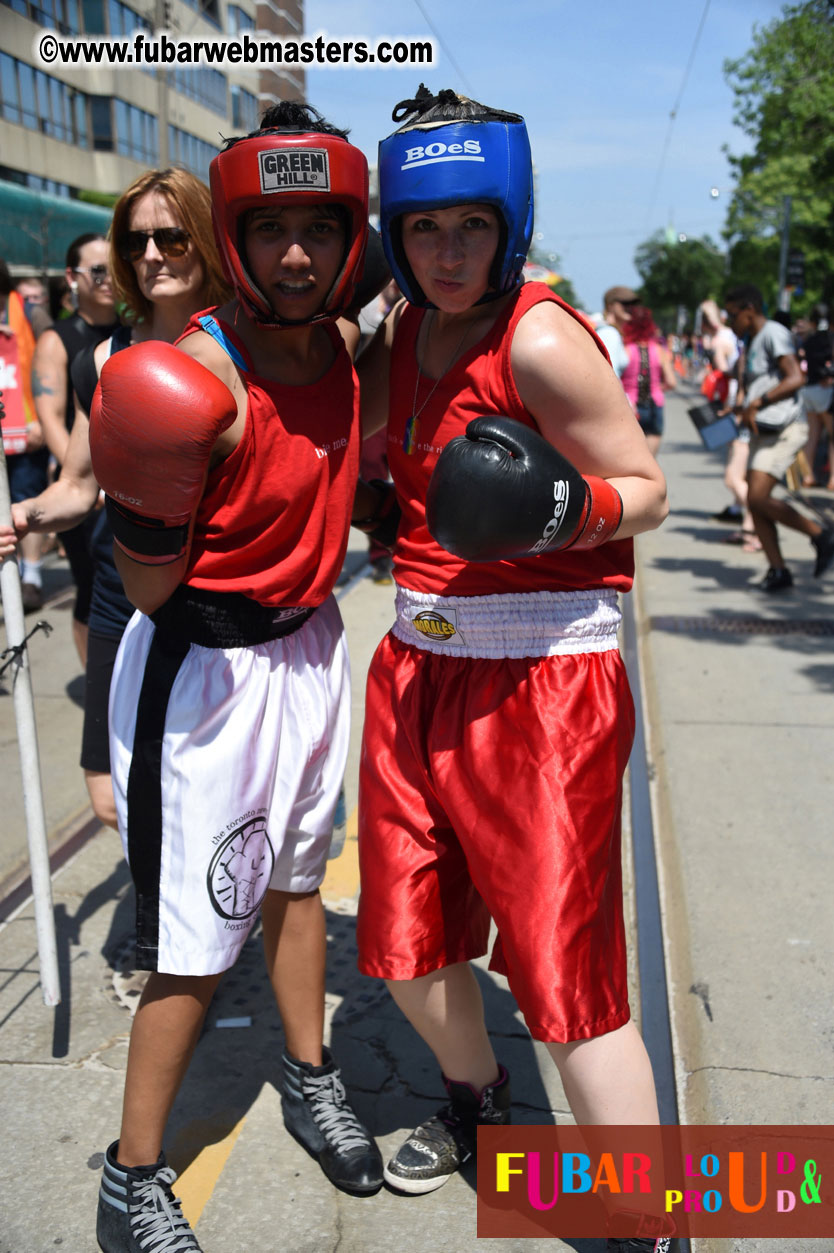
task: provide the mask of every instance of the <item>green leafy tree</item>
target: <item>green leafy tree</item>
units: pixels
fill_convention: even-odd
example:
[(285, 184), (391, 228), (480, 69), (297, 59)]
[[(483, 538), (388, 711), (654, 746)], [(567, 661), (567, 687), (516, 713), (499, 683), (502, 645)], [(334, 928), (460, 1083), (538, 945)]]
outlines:
[(671, 240), (666, 231), (659, 231), (638, 246), (634, 258), (634, 265), (641, 279), (640, 296), (644, 303), (651, 308), (658, 324), (666, 331), (675, 330), (679, 307), (684, 306), (691, 322), (698, 304), (706, 298), (720, 294), (724, 283), (725, 256), (709, 236)]
[(535, 245), (532, 245), (528, 253), (528, 260), (532, 263), (540, 265), (559, 275), (559, 282), (553, 285), (552, 289), (567, 303), (575, 308), (580, 308), (579, 299), (571, 280), (561, 274), (561, 261), (557, 254), (550, 253), (546, 254)]
[(806, 291), (793, 304), (797, 312), (821, 298), (831, 301), (834, 296), (834, 270), (831, 241), (834, 233), (834, 8), (828, 0), (810, 0), (784, 8), (782, 18), (754, 31), (753, 47), (740, 59), (725, 61), (724, 74), (734, 93), (734, 121), (753, 141), (753, 151), (743, 156), (727, 155), (736, 180), (723, 235), (729, 244), (728, 283), (753, 282), (760, 286), (772, 309), (777, 306), (780, 244), (787, 195), (791, 197), (790, 246), (805, 252)]
[(114, 207), (119, 197), (120, 193), (110, 193), (97, 191), (93, 189), (83, 189), (79, 192), (78, 199), (83, 202), (95, 204), (110, 208)]

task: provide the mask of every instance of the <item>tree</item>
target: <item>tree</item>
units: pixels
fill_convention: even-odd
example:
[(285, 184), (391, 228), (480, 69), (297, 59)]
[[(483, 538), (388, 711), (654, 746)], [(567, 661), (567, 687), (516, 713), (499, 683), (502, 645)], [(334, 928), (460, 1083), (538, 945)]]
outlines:
[[(558, 273), (561, 262), (557, 254), (551, 253), (546, 254), (534, 244), (528, 250), (528, 262), (540, 265), (554, 273)], [(550, 285), (553, 291), (557, 294), (568, 304), (575, 308), (580, 308), (578, 296), (570, 279), (558, 274), (559, 281)]]
[(834, 12), (827, 0), (806, 0), (783, 10), (783, 17), (754, 32), (753, 46), (741, 59), (725, 61), (724, 74), (735, 95), (734, 122), (755, 142), (751, 154), (727, 157), (737, 180), (723, 233), (730, 246), (728, 282), (753, 282), (760, 286), (771, 308), (777, 307), (780, 240), (785, 214), (785, 196), (791, 196), (790, 245), (805, 252), (806, 289), (801, 305), (834, 298), (834, 270), (831, 247), (834, 217)]
[(684, 305), (692, 319), (699, 303), (708, 297), (720, 295), (724, 284), (725, 257), (709, 235), (699, 239), (670, 239), (665, 231), (659, 231), (638, 246), (634, 258), (634, 265), (642, 280), (640, 294), (644, 303), (651, 308), (658, 323), (666, 331), (675, 330), (678, 308)]

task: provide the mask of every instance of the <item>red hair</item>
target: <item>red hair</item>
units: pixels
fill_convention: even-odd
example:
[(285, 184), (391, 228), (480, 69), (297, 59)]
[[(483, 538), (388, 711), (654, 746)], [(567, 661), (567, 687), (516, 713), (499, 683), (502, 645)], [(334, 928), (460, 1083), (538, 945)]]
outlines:
[(624, 343), (628, 344), (648, 341), (658, 338), (659, 330), (654, 322), (651, 310), (643, 306), (636, 306), (629, 309), (632, 318), (622, 329), (621, 333)]

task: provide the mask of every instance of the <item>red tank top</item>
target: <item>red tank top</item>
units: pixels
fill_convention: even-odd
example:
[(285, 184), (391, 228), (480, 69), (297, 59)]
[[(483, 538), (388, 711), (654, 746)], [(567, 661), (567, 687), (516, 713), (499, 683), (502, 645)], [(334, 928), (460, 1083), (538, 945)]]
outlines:
[[(229, 326), (217, 324), (246, 364), (241, 373), (249, 395), (246, 421), (240, 442), (230, 456), (211, 471), (198, 512), (185, 584), (199, 588), (241, 593), (264, 605), (316, 607), (328, 597), (340, 573), (345, 554), (358, 472), (360, 445), (358, 385), (351, 361), (336, 327), (327, 326), (337, 350), (334, 362), (320, 380), (303, 386), (289, 386), (255, 375), (243, 344)], [(201, 329), (197, 317), (192, 318), (180, 339)]]
[[(466, 563), (452, 556), (432, 539), (425, 520), (425, 500), (429, 480), (440, 451), (452, 438), (463, 434), (469, 421), (480, 416), (505, 415), (537, 430), (536, 422), (522, 404), (511, 372), (510, 353), (514, 331), (525, 312), (540, 301), (552, 300), (578, 320), (607, 357), (604, 347), (584, 319), (544, 285), (534, 282), (523, 285), (484, 338), (458, 360), (441, 380), (416, 422), (411, 423), (417, 378), (416, 338), (425, 311), (409, 306), (403, 312), (392, 346), (389, 399), (388, 462), (404, 514), (393, 561), (397, 583), (417, 592), (448, 595), (490, 595), (511, 592), (584, 590), (605, 587), (627, 592), (633, 583), (633, 548), (631, 539), (610, 542), (597, 549), (560, 552), (516, 560), (487, 563)], [(418, 389), (417, 409), (433, 384), (423, 376)], [(477, 506), (489, 508), (488, 499)]]

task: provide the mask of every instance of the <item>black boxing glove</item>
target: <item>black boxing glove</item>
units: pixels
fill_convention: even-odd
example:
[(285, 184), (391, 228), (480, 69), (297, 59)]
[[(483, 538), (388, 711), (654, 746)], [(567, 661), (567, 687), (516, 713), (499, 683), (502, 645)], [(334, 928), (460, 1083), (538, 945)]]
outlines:
[(371, 479), (368, 484), (378, 491), (376, 506), (372, 514), (364, 518), (352, 520), (351, 525), (364, 532), (369, 538), (390, 551), (394, 549), (402, 513), (393, 483), (380, 479)]
[(434, 539), (452, 554), (467, 561), (484, 562), (531, 556), (566, 548), (583, 549), (600, 546), (614, 535), (622, 519), (623, 506), (619, 493), (603, 478), (584, 476), (535, 430), (506, 417), (476, 418), (468, 424), (465, 437), (453, 438), (439, 456), (429, 484), (426, 501), (427, 526)]

